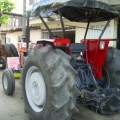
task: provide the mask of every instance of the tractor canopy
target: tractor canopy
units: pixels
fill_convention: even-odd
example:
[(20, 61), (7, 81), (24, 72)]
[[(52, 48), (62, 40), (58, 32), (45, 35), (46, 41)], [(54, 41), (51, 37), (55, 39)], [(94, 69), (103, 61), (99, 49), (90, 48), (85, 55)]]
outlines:
[(58, 14), (58, 9), (59, 9), (62, 15), (62, 16), (71, 21), (80, 22), (88, 22), (90, 20), (92, 22), (106, 21), (106, 20), (114, 18), (118, 16), (119, 15), (119, 11), (118, 11), (112, 7), (102, 2), (93, 0), (41, 0), (41, 1), (34, 4), (30, 6), (28, 10), (27, 11), (27, 16), (32, 17), (43, 16), (47, 16), (52, 13), (54, 13)]

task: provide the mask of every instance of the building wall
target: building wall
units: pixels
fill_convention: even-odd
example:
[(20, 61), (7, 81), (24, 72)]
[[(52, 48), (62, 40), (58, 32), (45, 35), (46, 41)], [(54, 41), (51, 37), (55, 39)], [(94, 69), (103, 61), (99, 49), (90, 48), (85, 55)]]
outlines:
[(41, 37), (41, 30), (32, 30), (30, 33), (30, 40), (32, 41), (36, 41), (36, 39), (40, 39)]
[[(84, 39), (85, 32), (87, 24), (88, 23), (69, 22), (71, 21), (69, 21), (64, 19), (64, 23), (65, 27), (67, 25), (76, 26), (75, 33), (75, 42), (78, 43), (80, 42), (80, 40)], [(103, 33), (108, 35), (104, 35), (103, 38), (108, 38), (113, 39), (117, 38), (117, 24), (116, 26), (117, 21), (116, 20), (112, 20), (110, 23), (109, 28), (110, 29), (105, 31), (107, 32)], [(58, 21), (50, 22), (46, 21), (48, 26), (51, 28), (61, 28), (61, 26), (60, 21)], [(34, 19), (36, 20), (31, 20), (31, 25), (38, 24), (40, 25), (41, 29), (45, 29), (45, 26), (41, 23), (39, 19)], [(103, 29), (104, 25), (105, 27), (106, 22), (98, 22), (96, 23), (92, 23), (90, 24), (90, 28), (93, 26), (102, 26), (102, 27), (98, 29)], [(90, 33), (91, 35), (91, 31), (89, 30), (86, 38), (92, 39)], [(110, 46), (115, 46), (116, 42), (111, 41), (109, 45)], [(98, 40), (99, 36), (99, 34), (97, 37)], [(98, 32), (101, 33), (101, 32), (102, 31)], [(109, 32), (111, 33), (108, 33)]]
[(19, 32), (8, 33), (7, 32), (6, 37), (10, 38), (10, 42), (14, 44), (16, 47), (17, 49), (18, 43), (18, 36), (21, 36), (22, 32), (21, 31)]
[[(114, 21), (114, 38), (117, 38), (118, 40), (118, 19), (117, 17)], [(117, 41), (115, 41), (114, 43), (113, 41), (113, 46), (116, 47), (117, 45)]]
[[(16, 47), (17, 49), (18, 43), (18, 37), (22, 35), (22, 31), (18, 32), (8, 33), (7, 32), (6, 37), (10, 38), (10, 42), (14, 44)], [(31, 42), (32, 41), (36, 41), (34, 40), (41, 38), (41, 34), (40, 30), (31, 30), (30, 34), (31, 32), (30, 37)]]
[[(76, 43), (80, 43), (81, 40), (84, 39), (85, 31), (85, 29), (83, 28), (76, 28), (75, 41)], [(85, 24), (84, 27), (86, 27)], [(88, 34), (87, 37), (88, 39)]]
[[(109, 25), (105, 32), (104, 33), (102, 38), (105, 39), (116, 39), (117, 37), (117, 28), (115, 26), (116, 21), (114, 20), (112, 20)], [(96, 22), (98, 23), (94, 23), (90, 24), (90, 28), (92, 26), (100, 26), (102, 27), (97, 29), (103, 29), (104, 25), (105, 27), (106, 22)], [(111, 41), (110, 40), (109, 46), (115, 46), (115, 42)], [(88, 33), (89, 35), (88, 34), (89, 38), (91, 38), (90, 35), (91, 37), (90, 33), (91, 35), (90, 29)], [(97, 37), (97, 39), (98, 39), (101, 32), (100, 30), (99, 33)]]
[(23, 0), (18, 0), (20, 1), (16, 0), (10, 0), (16, 4), (16, 8), (13, 10), (13, 14), (14, 13), (22, 14), (23, 12)]
[[(117, 37), (117, 20), (112, 20), (109, 25), (109, 26), (106, 30), (102, 38), (116, 39)], [(80, 40), (84, 39), (85, 31), (87, 29), (83, 29), (86, 28), (87, 24), (82, 23), (80, 24), (76, 24), (76, 23), (74, 24), (81, 27), (85, 27), (83, 28), (77, 28), (76, 26), (76, 37), (75, 40), (77, 44), (78, 42), (79, 44)], [(101, 26), (101, 28), (99, 29), (103, 29), (103, 28), (106, 24), (106, 22), (99, 22), (95, 23), (91, 23), (90, 25), (90, 29), (92, 26)], [(94, 39), (96, 38), (92, 38), (91, 35), (91, 30), (92, 32), (94, 31), (89, 29), (87, 34), (87, 38), (86, 36), (87, 40), (88, 38), (90, 39)], [(114, 41), (110, 41), (109, 46), (113, 46), (116, 47), (116, 42)], [(97, 39), (98, 39), (101, 32), (101, 30), (100, 32), (97, 30), (95, 31), (100, 33), (98, 34)]]
[[(65, 27), (73, 26), (77, 28), (75, 30), (74, 28), (75, 34), (75, 42), (77, 43), (81, 42), (79, 41), (84, 38), (85, 29), (87, 25), (86, 23), (71, 22), (71, 21), (64, 19), (64, 23)], [(49, 27), (50, 28), (61, 28), (61, 24), (59, 20), (57, 21), (51, 22), (47, 22), (47, 24)], [(32, 25), (40, 23), (39, 26), (40, 24), (41, 29), (46, 29), (44, 25), (42, 23), (41, 24), (39, 19), (38, 19), (34, 20), (32, 20), (31, 23)], [(83, 27), (84, 28), (79, 28), (79, 27)], [(68, 31), (72, 31), (70, 30), (65, 30)]]
[(5, 41), (6, 33), (2, 33), (1, 35), (0, 33), (0, 39), (2, 40), (2, 44), (5, 44)]
[[(12, 30), (22, 27), (22, 17), (20, 16), (16, 16), (10, 15), (9, 18), (8, 25), (1, 25), (0, 30), (1, 34), (0, 32), (0, 39), (2, 35), (4, 33), (6, 33), (6, 31)], [(5, 37), (1, 39), (4, 41), (5, 43)]]
[[(67, 20), (64, 20), (65, 25), (77, 26), (76, 27), (75, 31), (74, 29), (75, 33), (75, 42), (78, 43), (80, 42), (80, 40), (84, 39), (85, 29), (87, 25), (86, 23), (81, 23), (71, 22)], [(21, 36), (22, 34), (22, 32), (15, 32), (13, 33), (7, 33), (6, 37), (10, 38), (11, 39), (11, 43), (15, 44), (16, 48), (18, 44), (18, 36)], [(30, 40), (32, 41), (36, 41), (36, 39), (41, 39), (42, 37), (42, 30), (38, 29), (40, 30), (32, 30), (30, 33)], [(117, 37), (116, 26), (115, 28), (116, 22), (115, 20), (112, 20), (109, 27), (110, 27), (110, 34), (109, 38), (114, 39), (112, 38), (117, 38), (116, 35)], [(50, 28), (61, 28), (61, 26), (60, 21), (56, 21), (54, 22), (49, 22), (47, 23)], [(91, 22), (90, 27), (93, 26), (99, 25), (103, 26), (107, 23), (105, 22), (100, 22), (98, 23), (92, 23)], [(109, 45), (111, 46), (115, 46), (116, 45), (115, 42), (111, 41)], [(90, 33), (91, 34), (90, 30), (89, 30), (86, 38), (90, 38), (91, 37)], [(42, 24), (40, 24), (41, 29), (45, 29), (45, 26)], [(66, 30), (69, 31), (71, 30)], [(81, 27), (83, 28), (80, 28)]]

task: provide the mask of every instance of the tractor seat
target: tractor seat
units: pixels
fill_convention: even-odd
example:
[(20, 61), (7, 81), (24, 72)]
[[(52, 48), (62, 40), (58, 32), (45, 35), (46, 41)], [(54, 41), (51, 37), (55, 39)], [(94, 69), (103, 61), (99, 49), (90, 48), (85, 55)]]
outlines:
[(71, 57), (74, 58), (78, 59), (76, 58), (81, 59), (82, 59), (85, 51), (86, 51), (86, 46), (82, 43), (72, 43), (70, 46), (71, 53)]

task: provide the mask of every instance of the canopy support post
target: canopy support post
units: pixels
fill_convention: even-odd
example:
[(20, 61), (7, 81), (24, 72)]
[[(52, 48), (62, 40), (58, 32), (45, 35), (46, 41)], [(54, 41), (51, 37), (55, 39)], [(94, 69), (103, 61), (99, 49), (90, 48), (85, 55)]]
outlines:
[(85, 33), (84, 40), (85, 40), (87, 35), (90, 23), (91, 19), (89, 19), (87, 26)]
[(39, 17), (46, 28), (50, 34), (50, 38), (55, 36), (53, 35), (55, 34), (53, 34), (48, 26), (44, 20), (40, 15)]
[(65, 39), (66, 35), (64, 24), (63, 20), (62, 15), (59, 9), (58, 10), (58, 11), (60, 18), (62, 29), (63, 31), (63, 35)]
[(99, 37), (99, 39), (101, 39), (103, 35), (109, 24), (112, 19), (111, 17), (106, 24)]
[(27, 17), (27, 21), (26, 32), (26, 38), (27, 50), (29, 47), (30, 36), (30, 32), (29, 21), (29, 17)]

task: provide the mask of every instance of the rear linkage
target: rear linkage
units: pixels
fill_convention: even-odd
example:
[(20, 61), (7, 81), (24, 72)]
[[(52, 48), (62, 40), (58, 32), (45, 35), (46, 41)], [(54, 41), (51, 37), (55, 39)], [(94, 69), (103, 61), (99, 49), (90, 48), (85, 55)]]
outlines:
[[(98, 109), (103, 109), (104, 105), (105, 107), (106, 101), (107, 103), (110, 99), (111, 98), (116, 95), (116, 94), (120, 92), (120, 90), (117, 88), (109, 88), (111, 89), (105, 88), (101, 88), (98, 84), (92, 72), (92, 69), (90, 64), (85, 64), (85, 62), (83, 56), (84, 53), (86, 49), (85, 45), (81, 43), (73, 43), (75, 44), (71, 44), (71, 58), (72, 56), (71, 60), (71, 64), (76, 71), (77, 71), (79, 76), (76, 81), (76, 85), (79, 91), (80, 91), (80, 95), (77, 99), (77, 103), (84, 106), (91, 106), (95, 108), (96, 110), (96, 114), (98, 111)], [(103, 101), (104, 99), (104, 103)]]

